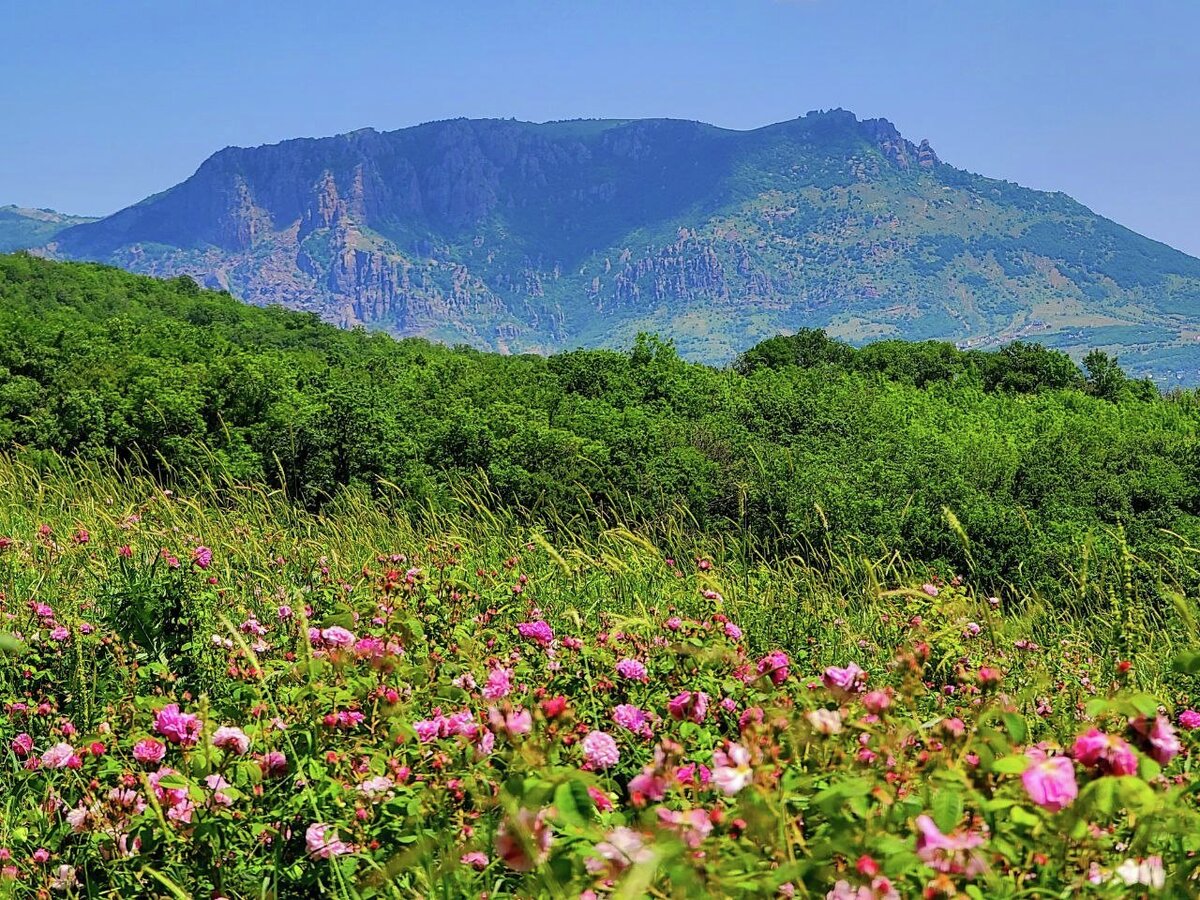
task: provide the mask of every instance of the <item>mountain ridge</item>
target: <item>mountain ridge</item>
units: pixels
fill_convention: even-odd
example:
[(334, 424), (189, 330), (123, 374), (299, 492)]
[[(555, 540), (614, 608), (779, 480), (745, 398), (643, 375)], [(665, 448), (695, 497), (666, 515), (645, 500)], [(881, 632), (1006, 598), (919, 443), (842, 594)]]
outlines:
[(742, 132), (682, 119), (572, 120), (533, 124), (509, 119), (448, 119), (391, 131), (366, 128), (327, 138), (296, 138), (254, 148), (226, 147), (211, 156), (184, 182), (103, 219), (64, 229), (42, 248), (48, 256), (109, 262), (149, 275), (187, 275), (253, 303), (307, 309), (343, 326), (360, 325), (511, 353), (627, 343), (640, 329), (665, 333), (690, 357), (720, 363), (764, 337), (815, 325), (854, 342), (889, 337), (949, 339), (970, 347), (1029, 337), (1079, 354), (1094, 346), (1117, 351), (1132, 371), (1165, 379), (1200, 380), (1200, 261), (1102, 218), (1061, 192), (1042, 192), (957, 169), (941, 160), (928, 140), (910, 141), (887, 118), (866, 119), (837, 108)]

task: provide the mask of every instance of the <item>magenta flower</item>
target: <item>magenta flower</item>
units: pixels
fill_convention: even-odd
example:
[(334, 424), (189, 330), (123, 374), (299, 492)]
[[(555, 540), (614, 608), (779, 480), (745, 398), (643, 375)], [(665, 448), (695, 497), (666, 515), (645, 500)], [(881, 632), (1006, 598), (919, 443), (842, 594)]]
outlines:
[(287, 767), (287, 759), (285, 754), (280, 751), (269, 751), (263, 755), (259, 762), (260, 770), (265, 777), (277, 777), (286, 773)]
[(620, 751), (614, 739), (605, 732), (598, 730), (593, 730), (583, 738), (582, 745), (586, 765), (593, 770), (610, 768), (618, 763), (620, 759)]
[(1095, 728), (1091, 728), (1083, 734), (1078, 736), (1073, 746), (1072, 755), (1082, 765), (1092, 768), (1098, 768), (1107, 773), (1119, 776), (1130, 775), (1137, 772), (1137, 758), (1131, 747), (1119, 737), (1106, 734)]
[(486, 869), (489, 863), (489, 857), (485, 853), (478, 851), (473, 851), (463, 854), (460, 858), (460, 863), (479, 871)]
[(706, 693), (684, 691), (668, 701), (668, 711), (672, 718), (679, 720), (687, 719), (697, 723), (702, 723), (706, 717), (709, 699)]
[(1062, 756), (1049, 757), (1042, 751), (1036, 748), (1031, 748), (1025, 752), (1031, 761), (1022, 775), (1022, 781), (1028, 795), (1033, 802), (1051, 812), (1058, 812), (1073, 802), (1078, 794), (1078, 789), (1073, 764), (1069, 758)]
[(644, 682), (648, 680), (648, 673), (645, 665), (636, 659), (630, 658), (625, 658), (616, 663), (616, 671), (618, 675), (625, 679)]
[(195, 548), (192, 554), (192, 562), (199, 569), (206, 570), (210, 567), (213, 559), (213, 554), (212, 550), (205, 546), (200, 546)]
[(496, 707), (491, 707), (488, 712), (489, 720), (495, 733), (500, 734), (506, 734), (511, 737), (529, 733), (532, 728), (532, 718), (529, 711), (519, 707), (513, 710), (503, 711)]
[(10, 747), (16, 756), (22, 758), (26, 757), (32, 752), (34, 745), (33, 737), (26, 733), (20, 733), (10, 742)]
[(824, 685), (831, 690), (843, 694), (851, 694), (857, 692), (862, 684), (867, 678), (867, 674), (852, 661), (846, 668), (831, 667), (826, 668), (822, 678)]
[(1189, 709), (1180, 713), (1178, 720), (1181, 727), (1190, 730), (1200, 728), (1200, 712)]
[(786, 653), (780, 650), (775, 650), (759, 660), (757, 667), (758, 676), (768, 676), (775, 686), (781, 685), (788, 679), (790, 661)]
[(492, 700), (500, 699), (508, 695), (511, 690), (512, 671), (496, 666), (489, 671), (487, 683), (482, 692), (484, 698)]
[(636, 706), (626, 704), (622, 704), (615, 707), (612, 714), (613, 721), (621, 727), (635, 734), (645, 737), (651, 736), (652, 730), (649, 724), (649, 717), (645, 711)]
[(1160, 764), (1165, 765), (1183, 749), (1170, 723), (1164, 716), (1156, 716), (1152, 720), (1143, 716), (1131, 721), (1130, 725), (1141, 740), (1148, 754)]
[(144, 738), (133, 745), (132, 752), (135, 760), (143, 764), (157, 764), (165, 757), (166, 749), (164, 744), (154, 738)]
[(155, 730), (170, 742), (186, 747), (197, 744), (202, 726), (198, 717), (191, 714), (181, 713), (177, 704), (170, 704), (163, 707), (156, 716), (155, 725)]
[(554, 638), (554, 634), (550, 626), (543, 620), (538, 620), (518, 624), (517, 629), (521, 636), (531, 640), (544, 647), (549, 646)]

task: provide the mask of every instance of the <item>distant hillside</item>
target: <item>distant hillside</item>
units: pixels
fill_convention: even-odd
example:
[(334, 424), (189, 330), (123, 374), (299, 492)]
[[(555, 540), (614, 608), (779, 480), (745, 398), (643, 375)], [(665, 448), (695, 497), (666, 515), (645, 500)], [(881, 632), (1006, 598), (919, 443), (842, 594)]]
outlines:
[(0, 253), (37, 247), (51, 240), (64, 229), (74, 225), (96, 221), (90, 218), (66, 215), (47, 209), (28, 209), (9, 205), (0, 207)]
[(314, 311), (330, 321), (510, 352), (628, 344), (640, 329), (670, 335), (689, 358), (720, 363), (765, 337), (815, 325), (851, 342), (886, 337), (947, 339), (982, 348), (1015, 338), (1032, 338), (1079, 355), (1093, 346), (1117, 352), (1126, 368), (1166, 379), (1200, 383), (1200, 261), (1104, 219), (1063, 194), (1036, 191), (962, 171), (942, 162), (928, 143), (907, 141), (890, 122), (835, 110), (744, 132), (677, 120), (583, 121), (536, 124), (497, 120), (449, 120), (386, 133), (366, 130), (331, 138), (294, 140), (254, 149), (227, 148), (214, 155), (188, 181), (111, 216), (62, 231), (44, 252), (64, 258), (101, 260), (156, 276), (189, 273), (246, 301)]

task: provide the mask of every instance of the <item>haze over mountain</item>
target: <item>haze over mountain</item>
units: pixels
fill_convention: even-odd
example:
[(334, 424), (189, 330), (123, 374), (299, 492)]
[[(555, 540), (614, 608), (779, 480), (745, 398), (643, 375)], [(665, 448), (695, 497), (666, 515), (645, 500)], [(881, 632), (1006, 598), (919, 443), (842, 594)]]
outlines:
[(929, 143), (906, 140), (890, 122), (834, 109), (746, 132), (679, 120), (587, 120), (535, 124), (506, 120), (452, 120), (383, 133), (368, 129), (334, 137), (219, 151), (182, 184), (99, 221), (75, 225), (58, 233), (41, 251), (60, 258), (99, 260), (151, 275), (187, 274), (247, 301), (315, 311), (330, 321), (514, 352), (629, 343), (640, 329), (668, 336), (691, 358), (721, 363), (762, 338), (812, 325), (849, 340), (942, 338), (978, 347), (1029, 337), (1078, 354), (1096, 346), (1116, 352), (1130, 372), (1200, 382), (1200, 261), (1102, 218), (1063, 194), (1040, 192), (963, 171), (941, 161)]

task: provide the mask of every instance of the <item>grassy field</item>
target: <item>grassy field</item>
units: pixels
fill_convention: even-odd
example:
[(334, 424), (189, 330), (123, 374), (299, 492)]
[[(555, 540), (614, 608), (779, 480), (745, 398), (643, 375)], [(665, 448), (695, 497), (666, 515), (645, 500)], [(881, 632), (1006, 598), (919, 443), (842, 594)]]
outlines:
[(0, 801), (0, 896), (181, 897), (733, 896), (880, 897), (1194, 896), (1200, 821), (1196, 808), (1197, 636), (1194, 599), (1163, 604), (1177, 578), (1192, 578), (1198, 550), (1183, 543), (1150, 599), (1126, 576), (1136, 562), (1121, 552), (1079, 558), (1072, 591), (1059, 596), (979, 596), (964, 573), (842, 552), (766, 562), (734, 536), (697, 546), (688, 521), (664, 528), (661, 548), (621, 527), (584, 539), (542, 530), (517, 511), (497, 515), (465, 496), (459, 513), (401, 517), (382, 500), (346, 491), (319, 516), (300, 511), (283, 496), (211, 479), (167, 492), (154, 481), (93, 463), (0, 461), (0, 691), (5, 790)]

